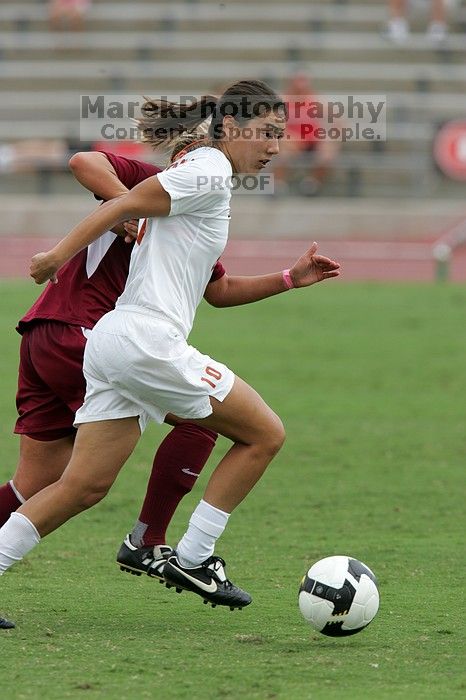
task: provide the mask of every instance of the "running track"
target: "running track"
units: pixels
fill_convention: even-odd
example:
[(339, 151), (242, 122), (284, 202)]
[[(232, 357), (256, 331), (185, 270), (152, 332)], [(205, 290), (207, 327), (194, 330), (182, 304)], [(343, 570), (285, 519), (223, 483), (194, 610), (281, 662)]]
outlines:
[[(323, 240), (318, 251), (339, 261), (342, 266), (342, 280), (411, 281), (431, 281), (435, 279), (435, 264), (432, 257), (432, 242), (374, 241), (333, 241)], [(222, 260), (230, 274), (261, 274), (289, 267), (306, 249), (313, 241), (295, 240), (253, 240), (230, 240)], [(56, 238), (23, 237), (19, 238), (2, 237), (2, 255), (0, 259), (0, 278), (27, 277), (30, 257), (37, 252), (49, 249), (56, 243)], [(456, 250), (451, 261), (450, 280), (458, 282), (466, 282), (466, 247)]]

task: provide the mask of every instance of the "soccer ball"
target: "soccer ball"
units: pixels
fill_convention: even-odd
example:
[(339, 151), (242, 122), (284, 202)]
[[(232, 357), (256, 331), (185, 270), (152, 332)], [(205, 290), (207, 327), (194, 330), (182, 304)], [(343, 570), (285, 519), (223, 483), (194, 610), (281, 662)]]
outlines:
[(376, 615), (379, 605), (379, 594), (375, 575), (364, 563), (347, 556), (330, 556), (315, 563), (302, 578), (298, 596), (299, 608), (306, 621), (310, 623), (314, 629), (328, 636), (341, 637), (355, 634), (365, 628)]

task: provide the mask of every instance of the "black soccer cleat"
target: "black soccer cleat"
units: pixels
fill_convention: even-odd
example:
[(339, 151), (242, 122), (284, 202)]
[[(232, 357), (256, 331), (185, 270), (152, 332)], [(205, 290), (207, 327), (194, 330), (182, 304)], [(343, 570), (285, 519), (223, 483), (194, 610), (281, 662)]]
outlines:
[(11, 629), (15, 628), (15, 624), (13, 622), (6, 619), (0, 617), (0, 629)]
[(131, 542), (130, 535), (127, 535), (117, 555), (117, 563), (122, 571), (128, 572), (134, 575), (146, 574), (152, 577), (158, 578), (163, 583), (163, 569), (168, 558), (173, 552), (172, 548), (167, 545), (157, 545), (137, 548)]
[(202, 597), (205, 603), (211, 603), (213, 607), (218, 606), (229, 606), (231, 610), (236, 608), (240, 609), (248, 605), (252, 602), (251, 596), (228, 580), (225, 574), (225, 561), (217, 556), (212, 556), (195, 568), (182, 567), (174, 553), (165, 565), (163, 574), (167, 587), (175, 587), (178, 593), (182, 590), (192, 591)]

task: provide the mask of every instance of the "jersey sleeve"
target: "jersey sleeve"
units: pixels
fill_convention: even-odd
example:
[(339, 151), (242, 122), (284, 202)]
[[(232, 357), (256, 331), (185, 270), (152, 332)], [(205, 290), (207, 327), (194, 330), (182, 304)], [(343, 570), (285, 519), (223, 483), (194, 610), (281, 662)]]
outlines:
[(209, 283), (214, 282), (218, 280), (226, 274), (226, 271), (222, 263), (218, 260), (212, 270), (212, 274)]
[(152, 164), (130, 159), (103, 151), (99, 151), (105, 155), (114, 169), (119, 180), (129, 189), (131, 189), (147, 178), (159, 173), (161, 169)]
[(218, 159), (203, 155), (199, 155), (189, 158), (184, 158), (175, 162), (165, 170), (157, 175), (162, 186), (171, 197), (171, 208), (169, 216), (184, 214), (193, 214), (204, 217), (214, 217), (218, 215), (219, 208), (223, 208), (226, 200), (230, 198), (230, 187), (231, 173)]

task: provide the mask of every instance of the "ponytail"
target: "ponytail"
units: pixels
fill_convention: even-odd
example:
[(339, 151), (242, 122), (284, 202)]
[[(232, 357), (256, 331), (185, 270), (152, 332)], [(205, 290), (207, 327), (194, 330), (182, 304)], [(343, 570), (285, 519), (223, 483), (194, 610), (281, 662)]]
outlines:
[[(223, 122), (225, 116), (231, 116), (241, 125), (259, 116), (263, 116), (272, 112), (287, 118), (286, 105), (268, 85), (260, 81), (245, 80), (235, 83), (227, 89), (220, 98), (205, 96), (192, 102), (180, 103), (172, 102), (165, 99), (156, 100), (146, 99), (141, 108), (142, 115), (137, 124), (143, 142), (150, 143), (154, 148), (174, 145), (177, 153), (185, 147), (184, 138), (189, 143), (204, 139), (207, 132), (206, 142), (218, 142), (225, 137)], [(183, 144), (179, 149), (177, 144)], [(172, 149), (172, 159), (174, 154)]]
[(197, 131), (201, 124), (211, 117), (215, 110), (218, 98), (211, 96), (203, 96), (198, 100), (188, 103), (176, 103), (164, 99), (154, 100), (147, 99), (141, 108), (142, 116), (136, 123), (141, 133), (141, 140), (155, 147), (171, 145), (173, 141), (187, 134), (200, 135), (203, 130)]

